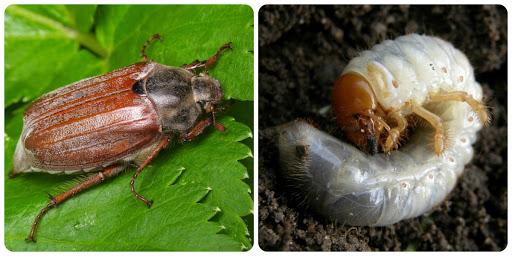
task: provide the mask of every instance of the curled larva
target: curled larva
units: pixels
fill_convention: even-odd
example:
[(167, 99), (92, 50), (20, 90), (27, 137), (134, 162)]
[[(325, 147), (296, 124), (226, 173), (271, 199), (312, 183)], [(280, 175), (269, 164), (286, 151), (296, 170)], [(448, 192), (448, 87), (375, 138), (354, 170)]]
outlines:
[[(429, 211), (443, 200), (453, 188), (465, 165), (471, 160), (473, 153), (472, 144), (476, 141), (477, 133), (488, 118), (485, 106), (482, 102), (482, 89), (474, 79), (473, 70), (466, 57), (449, 43), (438, 38), (413, 34), (385, 41), (351, 60), (336, 83), (333, 93), (333, 110), (348, 139), (368, 153), (364, 152), (325, 133), (302, 121), (296, 121), (275, 128), (280, 156), (282, 175), (300, 201), (310, 206), (320, 214), (339, 222), (351, 225), (384, 226), (392, 224), (404, 219), (416, 217)], [(410, 115), (423, 119), (430, 125), (416, 127), (408, 137), (406, 143), (396, 150), (399, 141), (406, 129)]]
[(413, 34), (387, 40), (369, 50), (363, 52), (357, 57), (351, 60), (335, 84), (332, 95), (332, 106), (339, 125), (343, 128), (346, 136), (350, 141), (372, 154), (382, 151), (389, 152), (397, 148), (405, 134), (411, 117), (422, 120), (434, 128), (431, 136), (435, 153), (440, 155), (449, 147), (452, 141), (451, 133), (458, 131), (446, 124), (430, 106), (449, 101), (454, 103), (459, 102), (472, 108), (475, 114), (467, 117), (473, 121), (476, 117), (482, 123), (488, 123), (488, 116), (485, 105), (481, 102), (482, 96), (482, 89), (474, 79), (473, 70), (466, 56), (447, 42), (435, 37)]

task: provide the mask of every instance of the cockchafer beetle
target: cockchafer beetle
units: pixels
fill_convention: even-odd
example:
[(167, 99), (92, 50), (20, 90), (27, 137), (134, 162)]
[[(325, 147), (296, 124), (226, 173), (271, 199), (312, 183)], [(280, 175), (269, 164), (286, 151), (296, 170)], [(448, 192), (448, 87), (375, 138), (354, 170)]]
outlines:
[(215, 122), (215, 107), (221, 102), (223, 95), (220, 82), (207, 75), (207, 71), (217, 60), (224, 50), (231, 48), (231, 43), (224, 44), (212, 57), (204, 61), (197, 60), (181, 67), (166, 66), (150, 60), (144, 52), (152, 41), (159, 40), (161, 36), (154, 34), (143, 46), (141, 51), (144, 61), (102, 75), (82, 80), (44, 95), (32, 103), (25, 112), (23, 122), (23, 129), (15, 150), (13, 167), (8, 176), (12, 178), (21, 173), (36, 172), (59, 173), (70, 174), (82, 172), (95, 174), (68, 190), (55, 196), (50, 196), (50, 201), (37, 215), (26, 240), (35, 242), (35, 236), (38, 225), (44, 215), (51, 209), (84, 190), (118, 174), (133, 163), (138, 166), (130, 181), (131, 192), (149, 208), (153, 202), (137, 192), (134, 187), (135, 180), (142, 171), (170, 141), (188, 142), (201, 134), (206, 127), (213, 125), (220, 131), (224, 131), (224, 125)]

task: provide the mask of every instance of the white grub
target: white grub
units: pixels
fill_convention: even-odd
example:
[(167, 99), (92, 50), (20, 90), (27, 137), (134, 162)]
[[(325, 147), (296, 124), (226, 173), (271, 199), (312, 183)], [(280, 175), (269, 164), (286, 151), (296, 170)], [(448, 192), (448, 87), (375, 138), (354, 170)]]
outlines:
[(449, 135), (446, 148), (439, 155), (433, 151), (433, 130), (431, 126), (416, 127), (402, 147), (389, 153), (370, 155), (362, 152), (350, 144), (341, 141), (303, 121), (295, 121), (280, 126), (275, 129), (280, 157), (282, 175), (300, 201), (325, 217), (344, 224), (359, 226), (384, 226), (424, 214), (443, 201), (455, 185), (465, 166), (473, 156), (472, 144), (476, 141), (478, 132), (482, 126), (477, 114), (465, 101), (445, 101), (429, 103), (429, 96), (450, 92), (464, 92), (479, 102), (482, 98), (482, 89), (474, 79), (473, 70), (465, 55), (444, 40), (435, 37), (412, 34), (385, 41), (362, 53), (348, 64), (343, 73), (356, 73), (368, 80), (380, 106), (386, 111), (406, 109), (408, 105), (420, 105), (442, 119), (443, 126)]

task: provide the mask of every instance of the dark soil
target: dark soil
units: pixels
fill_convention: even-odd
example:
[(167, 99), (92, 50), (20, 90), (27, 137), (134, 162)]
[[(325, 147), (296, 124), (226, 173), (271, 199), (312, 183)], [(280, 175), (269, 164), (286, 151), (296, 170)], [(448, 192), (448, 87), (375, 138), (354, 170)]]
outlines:
[[(434, 250), (503, 250), (507, 244), (507, 27), (507, 10), (501, 6), (263, 6), (259, 12), (259, 153), (259, 245), (264, 250)], [(483, 87), (493, 118), (491, 125), (480, 131), (480, 140), (474, 145), (476, 154), (447, 200), (428, 215), (400, 222), (392, 226), (375, 228), (346, 226), (330, 222), (319, 217), (288, 199), (290, 195), (279, 176), (278, 154), (266, 129), (299, 118), (308, 118), (325, 130), (333, 131), (333, 120), (319, 114), (319, 110), (329, 105), (332, 84), (353, 55), (385, 39), (413, 32), (438, 36), (452, 43), (468, 56), (475, 69), (476, 77)]]

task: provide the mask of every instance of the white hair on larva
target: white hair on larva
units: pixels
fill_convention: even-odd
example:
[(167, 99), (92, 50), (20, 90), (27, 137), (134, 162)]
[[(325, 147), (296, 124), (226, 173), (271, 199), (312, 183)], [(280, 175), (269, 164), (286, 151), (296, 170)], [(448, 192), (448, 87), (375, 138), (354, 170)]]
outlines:
[[(479, 102), (482, 98), (482, 89), (474, 79), (473, 70), (465, 55), (453, 47), (450, 43), (435, 37), (412, 34), (388, 40), (362, 53), (348, 64), (343, 73), (356, 73), (369, 80), (378, 102), (385, 109), (399, 109), (406, 104), (413, 102), (420, 105), (441, 118), (443, 126), (450, 132), (448, 145), (441, 154), (436, 154), (432, 148), (432, 129), (428, 127), (417, 127), (402, 147), (387, 154), (368, 155), (349, 144), (341, 141), (303, 121), (295, 121), (279, 126), (275, 129), (280, 157), (282, 175), (287, 183), (303, 201), (320, 214), (330, 219), (350, 225), (363, 226), (384, 226), (424, 214), (443, 201), (448, 194), (454, 187), (466, 164), (471, 160), (473, 153), (472, 144), (477, 140), (477, 133), (482, 126), (473, 110), (465, 101), (443, 101), (429, 104), (428, 99), (431, 94), (456, 91), (465, 92)], [(377, 71), (378, 77), (369, 73), (369, 69)]]
[[(442, 201), (453, 188), (464, 167), (472, 159), (473, 150), (471, 145), (476, 139), (476, 133), (480, 125), (467, 126), (456, 135), (458, 141), (441, 156), (434, 154), (429, 144), (430, 131), (426, 129), (417, 130), (405, 146), (389, 155), (385, 154), (367, 155), (351, 145), (341, 141), (303, 121), (294, 121), (276, 128), (282, 176), (295, 193), (317, 212), (325, 217), (350, 225), (377, 226), (389, 225), (404, 219), (411, 218), (424, 214)], [(463, 129), (463, 124), (454, 119), (450, 122)], [(455, 114), (447, 110), (446, 115)]]

